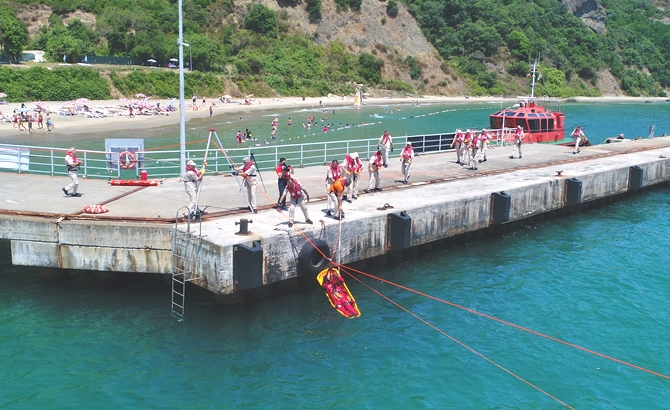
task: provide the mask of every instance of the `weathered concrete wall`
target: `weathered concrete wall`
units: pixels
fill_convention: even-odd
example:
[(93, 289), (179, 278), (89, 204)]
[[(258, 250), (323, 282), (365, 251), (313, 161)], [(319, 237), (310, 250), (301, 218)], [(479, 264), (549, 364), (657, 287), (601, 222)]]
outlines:
[[(601, 159), (565, 166), (564, 176), (558, 176), (552, 167), (514, 170), (501, 174), (454, 180), (446, 183), (420, 185), (361, 197), (353, 216), (349, 211), (341, 226), (341, 241), (338, 251), (342, 264), (385, 257), (390, 251), (389, 215), (405, 211), (411, 219), (409, 247), (430, 246), (431, 242), (492, 227), (492, 193), (504, 191), (510, 196), (510, 223), (566, 207), (566, 178), (582, 180), (582, 203), (629, 192), (630, 167), (636, 165), (644, 169), (643, 187), (670, 181), (670, 159), (643, 153)], [(172, 225), (75, 220), (58, 223), (49, 219), (0, 215), (0, 238), (11, 239), (12, 260), (14, 264), (69, 269), (83, 269), (101, 271), (149, 272), (168, 274), (172, 272)], [(200, 278), (192, 282), (217, 294), (226, 295), (240, 293), (234, 275), (255, 275), (259, 280), (255, 286), (267, 285), (293, 278), (302, 274), (298, 261), (301, 249), (308, 241), (297, 229), (301, 229), (310, 240), (319, 239), (330, 245), (332, 251), (338, 237), (338, 224), (334, 220), (312, 215), (315, 225), (300, 223), (288, 230), (285, 222), (277, 222), (278, 213), (266, 212), (255, 216), (257, 223), (251, 226), (252, 233), (247, 236), (234, 235), (234, 216), (203, 223), (202, 237), (191, 242), (189, 251), (193, 256), (192, 277)], [(254, 241), (259, 241), (263, 253), (255, 253), (262, 259), (260, 272), (254, 272), (250, 263), (237, 257), (240, 244), (252, 248)], [(402, 205), (393, 209), (377, 210), (385, 202)]]

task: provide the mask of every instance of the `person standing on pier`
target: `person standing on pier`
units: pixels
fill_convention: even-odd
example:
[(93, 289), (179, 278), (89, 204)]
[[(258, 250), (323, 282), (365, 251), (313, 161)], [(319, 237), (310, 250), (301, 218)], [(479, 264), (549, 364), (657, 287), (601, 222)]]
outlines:
[(483, 129), (481, 134), (479, 138), (480, 149), (479, 150), (479, 156), (478, 163), (487, 162), (487, 151), (489, 147), (492, 137), (490, 133), (485, 129)]
[[(286, 164), (286, 159), (282, 157), (279, 162), (276, 168), (276, 172), (278, 179), (278, 186), (279, 197), (280, 199), (286, 187), (287, 183), (294, 171), (291, 165)], [(285, 198), (282, 202), (278, 200), (277, 209), (287, 211), (286, 202)]]
[(250, 159), (249, 157), (244, 157), (242, 166), (233, 168), (244, 178), (243, 185), (247, 190), (247, 197), (250, 211), (255, 214), (257, 213), (256, 202), (256, 196), (258, 177), (257, 169), (254, 163)]
[[(76, 151), (75, 147), (71, 147), (67, 152), (65, 158), (65, 162), (67, 167), (68, 175), (71, 178), (72, 182), (68, 185), (62, 189), (62, 190), (66, 196), (76, 197), (80, 197), (82, 195), (76, 191), (78, 191), (79, 182), (78, 173), (79, 167), (83, 164), (82, 160), (77, 159), (76, 155)], [(71, 193), (67, 192), (72, 189)]]
[(380, 148), (383, 152), (383, 166), (388, 168), (388, 164), (389, 152), (393, 152), (393, 146), (392, 137), (386, 129), (378, 141), (378, 151)]
[(512, 155), (508, 158), (513, 159), (518, 149), (519, 157), (520, 160), (522, 157), (521, 147), (523, 139), (524, 139), (524, 133), (523, 129), (521, 125), (518, 125), (514, 134), (514, 145)]
[(357, 200), (358, 194), (358, 183), (360, 178), (359, 175), (362, 171), (362, 164), (359, 157), (357, 151), (346, 155), (345, 160), (343, 166), (346, 176), (350, 180), (350, 184), (348, 186), (347, 198), (347, 202), (351, 203), (352, 198)]
[(464, 134), (461, 129), (457, 129), (451, 144), (450, 143), (450, 148), (454, 148), (455, 147), (457, 158), (456, 164), (462, 165), (461, 160), (461, 156), (462, 150), (461, 150), (463, 143), (464, 138)]
[(367, 193), (374, 191), (381, 191), (380, 184), (379, 168), (383, 167), (382, 166), (382, 152), (383, 151), (379, 150), (370, 158), (368, 167), (369, 173), (369, 179), (368, 188), (364, 190)]
[(407, 184), (410, 176), (409, 171), (412, 161), (415, 155), (411, 142), (407, 141), (406, 144), (401, 153), (400, 159), (401, 163), (401, 171), (404, 177), (403, 183)]
[(184, 175), (184, 182), (185, 190), (188, 196), (190, 201), (188, 209), (189, 211), (188, 216), (194, 215), (197, 210), (197, 186), (204, 176), (205, 170), (204, 165), (202, 170), (200, 171), (196, 169), (196, 164), (193, 160), (189, 160), (186, 165), (186, 171)]
[[(338, 160), (332, 160), (331, 164), (328, 167), (327, 174), (325, 179), (326, 187), (328, 194), (327, 201), (326, 214), (331, 217), (333, 209), (338, 203), (338, 198), (334, 195), (330, 195), (330, 188), (333, 184), (335, 182), (341, 178), (343, 174), (342, 169), (339, 164)], [(341, 197), (338, 204), (340, 205), (341, 205)]]
[(305, 217), (306, 223), (313, 224), (313, 223), (309, 218), (308, 211), (305, 202), (309, 200), (309, 195), (306, 189), (295, 179), (291, 177), (287, 182), (286, 188), (279, 200), (279, 202), (283, 201), (290, 194), (289, 221), (288, 227), (292, 227), (294, 223), (295, 207), (299, 205)]
[(469, 161), (469, 169), (474, 170), (478, 170), (479, 146), (479, 137), (477, 131), (473, 130), (471, 133), (470, 146), (468, 151)]
[(574, 131), (570, 134), (574, 139), (575, 143), (575, 147), (572, 154), (576, 154), (580, 152), (580, 148), (579, 148), (581, 140), (586, 138), (586, 137), (582, 130), (580, 126), (578, 125)]

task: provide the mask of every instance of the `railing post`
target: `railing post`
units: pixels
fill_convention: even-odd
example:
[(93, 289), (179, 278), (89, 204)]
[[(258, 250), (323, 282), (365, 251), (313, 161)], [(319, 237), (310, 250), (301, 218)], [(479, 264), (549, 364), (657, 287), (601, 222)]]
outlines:
[(88, 152), (84, 151), (84, 178), (87, 178), (87, 169), (88, 165), (87, 160), (87, 153)]
[(304, 147), (302, 144), (300, 147), (300, 166), (302, 169), (303, 165), (304, 149)]
[(54, 154), (54, 150), (52, 149), (50, 149), (50, 160), (51, 176), (53, 176), (55, 175), (55, 171)]
[(17, 162), (17, 166), (18, 172), (20, 175), (21, 171), (21, 146), (17, 147), (17, 156), (18, 154)]
[(328, 144), (326, 141), (324, 144), (324, 154), (323, 163), (326, 164), (328, 163), (327, 159), (328, 157), (327, 152), (328, 148)]
[(215, 172), (218, 173), (219, 171), (219, 164), (218, 159), (219, 161), (218, 152), (220, 151), (216, 150), (215, 151)]

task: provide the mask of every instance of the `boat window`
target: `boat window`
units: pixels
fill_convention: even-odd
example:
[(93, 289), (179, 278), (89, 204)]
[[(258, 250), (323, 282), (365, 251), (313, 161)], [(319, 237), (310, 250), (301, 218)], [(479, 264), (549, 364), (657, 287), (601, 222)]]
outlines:
[(516, 127), (516, 125), (514, 119), (515, 118), (507, 117), (505, 119), (505, 128), (512, 128)]
[(544, 132), (548, 131), (547, 126), (547, 119), (544, 119), (544, 117), (541, 121), (541, 131)]
[(540, 120), (538, 119), (531, 119), (527, 122), (529, 123), (530, 131), (533, 132), (539, 131), (540, 125)]
[(531, 117), (538, 117), (538, 114), (534, 114), (532, 113), (527, 116)]
[(491, 117), (490, 120), (490, 127), (494, 129), (498, 129), (502, 127), (500, 127), (500, 122), (498, 118)]
[(525, 115), (525, 113), (521, 112), (517, 114), (517, 117), (524, 117)]
[(549, 131), (553, 131), (554, 129), (554, 119), (552, 118), (553, 119), (549, 119), (548, 124), (548, 129)]

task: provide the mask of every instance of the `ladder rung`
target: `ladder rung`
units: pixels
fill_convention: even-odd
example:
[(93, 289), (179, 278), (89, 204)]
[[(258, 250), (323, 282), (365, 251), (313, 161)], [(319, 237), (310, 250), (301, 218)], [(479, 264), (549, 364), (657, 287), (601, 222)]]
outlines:
[(202, 277), (198, 277), (196, 278), (186, 279), (186, 282), (188, 282), (202, 279)]

